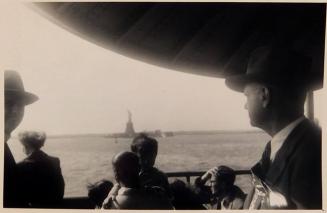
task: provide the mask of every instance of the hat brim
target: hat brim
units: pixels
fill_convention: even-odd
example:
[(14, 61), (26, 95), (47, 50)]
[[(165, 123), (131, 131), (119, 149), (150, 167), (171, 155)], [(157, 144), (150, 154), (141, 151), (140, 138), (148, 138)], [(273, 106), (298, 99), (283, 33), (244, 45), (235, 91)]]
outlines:
[(24, 91), (10, 90), (5, 90), (5, 96), (11, 96), (16, 98), (17, 99), (21, 100), (24, 105), (28, 105), (33, 103), (39, 99), (35, 94)]
[(226, 86), (235, 91), (239, 92), (243, 92), (245, 87), (247, 84), (257, 82), (257, 83), (266, 82), (267, 80), (267, 76), (263, 76), (255, 74), (244, 74), (242, 75), (237, 75), (226, 78), (225, 82)]
[(225, 82), (226, 86), (235, 91), (239, 92), (243, 92), (246, 85), (250, 83), (262, 83), (266, 85), (274, 86), (279, 88), (296, 90), (300, 91), (304, 90), (308, 90), (310, 86), (310, 79), (308, 76), (304, 76), (297, 78), (287, 78), (287, 76), (278, 76), (267, 73), (268, 74), (260, 73), (251, 73), (249, 74), (237, 75), (226, 78)]

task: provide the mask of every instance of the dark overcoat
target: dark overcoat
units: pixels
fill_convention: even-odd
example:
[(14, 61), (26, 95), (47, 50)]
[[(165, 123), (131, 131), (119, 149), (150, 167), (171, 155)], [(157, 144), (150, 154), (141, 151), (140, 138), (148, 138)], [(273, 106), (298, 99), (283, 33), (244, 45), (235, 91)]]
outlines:
[[(321, 152), (321, 129), (308, 119), (305, 119), (291, 132), (276, 155), (274, 160), (271, 164), (270, 159), (270, 152), (271, 146), (270, 141), (267, 145), (261, 159), (252, 169), (253, 176), (259, 179), (266, 190), (265, 198), (267, 202), (262, 202), (257, 208), (266, 209), (273, 208), (269, 202), (269, 194), (271, 190), (280, 193), (286, 199), (287, 205), (280, 208), (295, 209), (322, 209), (322, 185)], [(249, 207), (254, 193), (254, 189), (249, 193), (244, 205), (245, 209)]]
[(29, 203), (30, 207), (40, 208), (54, 208), (59, 205), (63, 198), (64, 193), (64, 189), (65, 183), (61, 171), (59, 158), (50, 156), (40, 150), (34, 152), (24, 160), (17, 164), (17, 167), (21, 181), (22, 188), (24, 200), (25, 200)]
[(19, 176), (17, 172), (17, 165), (8, 145), (6, 141), (4, 147), (4, 166), (3, 195), (3, 207), (6, 208), (17, 208), (26, 207), (26, 203), (24, 203), (22, 198), (21, 195), (21, 189), (20, 180)]

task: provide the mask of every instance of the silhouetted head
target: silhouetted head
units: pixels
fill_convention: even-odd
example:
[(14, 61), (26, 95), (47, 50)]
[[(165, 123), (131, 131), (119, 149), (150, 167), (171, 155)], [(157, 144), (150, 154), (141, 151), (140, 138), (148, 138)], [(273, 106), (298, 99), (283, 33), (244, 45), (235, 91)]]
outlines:
[(195, 194), (184, 181), (177, 179), (175, 179), (171, 184), (170, 182), (170, 187), (172, 192), (173, 198), (172, 203), (175, 208), (175, 209), (180, 210), (193, 210), (191, 209), (198, 210), (205, 209), (201, 203), (200, 199)]
[(116, 180), (123, 186), (131, 188), (134, 188), (139, 186), (139, 171), (140, 173), (139, 159), (137, 155), (131, 152), (121, 152), (114, 156), (113, 161), (112, 159), (113, 168)]
[(182, 194), (190, 189), (187, 188), (187, 187), (186, 183), (183, 181), (179, 179), (175, 179), (171, 184), (170, 182), (170, 186), (171, 190), (175, 193), (173, 194)]
[(20, 133), (19, 132), (18, 138), (19, 136), (19, 141), (21, 142), (23, 146), (23, 150), (26, 155), (29, 155), (35, 151), (40, 150), (44, 145), (46, 138), (46, 134), (45, 132), (31, 131), (25, 131)]
[(18, 72), (14, 71), (4, 71), (5, 89), (5, 94), (4, 92), (5, 100), (5, 133), (8, 138), (11, 133), (21, 122), (23, 118), (25, 106), (34, 102), (39, 99), (37, 96), (31, 93), (25, 91), (22, 80)]
[(146, 170), (153, 167), (154, 166), (158, 150), (158, 143), (154, 138), (148, 137), (145, 133), (141, 133), (133, 139), (131, 146), (131, 151), (137, 155), (139, 157), (140, 161), (140, 165), (142, 170)]
[(220, 195), (225, 193), (229, 191), (234, 184), (236, 175), (235, 174), (234, 170), (226, 166), (219, 166), (218, 169), (218, 171), (215, 176), (212, 177), (210, 181), (211, 183), (211, 189), (213, 194), (216, 195)]
[(88, 196), (89, 198), (96, 206), (101, 207), (104, 200), (107, 196), (113, 186), (113, 184), (111, 181), (107, 180), (102, 180), (92, 184), (90, 184), (87, 186), (88, 190)]

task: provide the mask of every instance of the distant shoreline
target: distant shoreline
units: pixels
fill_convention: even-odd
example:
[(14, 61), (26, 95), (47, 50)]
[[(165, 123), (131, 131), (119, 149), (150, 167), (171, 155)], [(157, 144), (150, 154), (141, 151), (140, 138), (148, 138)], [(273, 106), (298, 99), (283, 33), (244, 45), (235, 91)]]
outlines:
[[(205, 130), (203, 131), (199, 130), (196, 130), (192, 131), (169, 131), (172, 132), (174, 136), (189, 135), (207, 135), (226, 134), (252, 134), (263, 133), (262, 131), (258, 130)], [(106, 137), (110, 134), (98, 133), (90, 133), (88, 134), (75, 134), (49, 135), (48, 138), (66, 138), (89, 137)]]

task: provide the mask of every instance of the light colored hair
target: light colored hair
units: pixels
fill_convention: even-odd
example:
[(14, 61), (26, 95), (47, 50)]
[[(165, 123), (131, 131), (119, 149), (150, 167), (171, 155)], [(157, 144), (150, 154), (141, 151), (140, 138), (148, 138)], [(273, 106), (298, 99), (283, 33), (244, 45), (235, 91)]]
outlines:
[(24, 131), (18, 134), (20, 135), (18, 135), (20, 142), (25, 146), (30, 146), (36, 149), (40, 149), (44, 144), (46, 139), (46, 133), (41, 131)]

